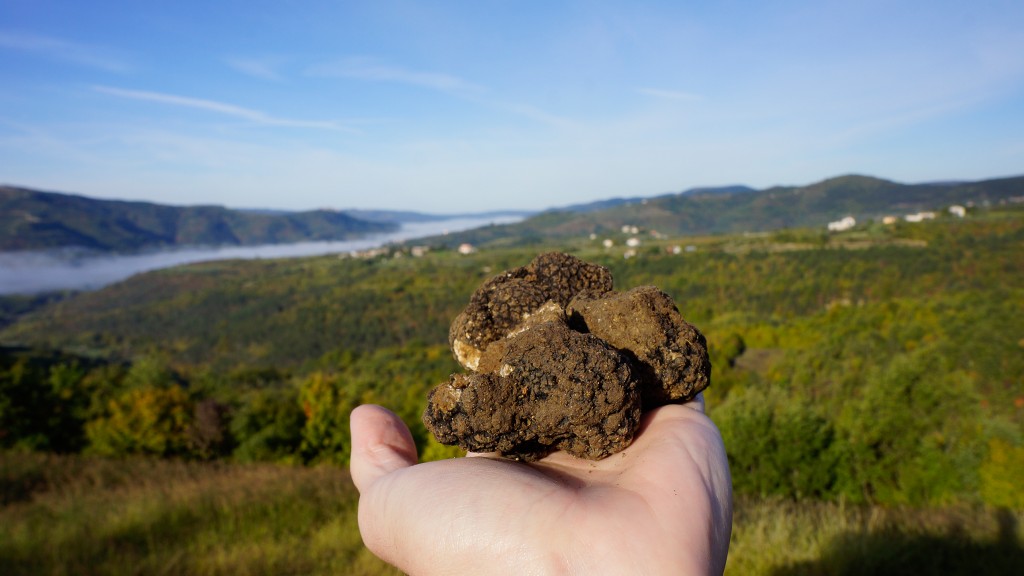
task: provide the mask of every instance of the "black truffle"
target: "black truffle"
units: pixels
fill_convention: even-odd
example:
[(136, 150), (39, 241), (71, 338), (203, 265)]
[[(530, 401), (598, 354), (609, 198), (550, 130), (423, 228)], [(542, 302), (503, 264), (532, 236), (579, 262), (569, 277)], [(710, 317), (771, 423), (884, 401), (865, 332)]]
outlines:
[(562, 322), (544, 322), (508, 338), (494, 372), (451, 375), (449, 381), (430, 390), (424, 421), (440, 442), (459, 445), (472, 452), (496, 452), (513, 459), (534, 460), (556, 449), (584, 458), (599, 459), (625, 448), (631, 441), (640, 417), (640, 403), (628, 360), (619, 352), (595, 336), (572, 331)]
[(564, 308), (576, 294), (584, 290), (599, 294), (611, 291), (613, 283), (611, 273), (602, 266), (588, 263), (568, 254), (547, 253), (539, 256), (526, 266), (507, 271), (487, 281), (474, 292), (467, 307), (452, 323), (449, 334), (449, 343), (456, 358), (464, 368), (477, 370), (480, 354), (490, 343), (503, 338), (549, 300)]
[(688, 401), (709, 385), (711, 370), (704, 336), (682, 318), (669, 295), (650, 285), (621, 293), (612, 291), (612, 278), (607, 269), (564, 254), (542, 254), (525, 267), (515, 269), (484, 282), (450, 328), (452, 351), (461, 364), (476, 373), (456, 374), (430, 391), (423, 421), (439, 441), (477, 452), (497, 452), (512, 459), (535, 460), (556, 449), (589, 459), (601, 459), (628, 446), (639, 423), (640, 413), (664, 404)]
[(612, 293), (597, 297), (589, 293), (580, 295), (570, 303), (567, 311), (572, 328), (593, 334), (617, 348), (631, 355), (637, 375), (640, 380), (644, 409), (648, 410), (664, 404), (688, 401), (710, 384), (710, 363), (705, 338), (697, 329), (682, 318), (670, 296), (654, 286), (642, 286), (623, 293)]

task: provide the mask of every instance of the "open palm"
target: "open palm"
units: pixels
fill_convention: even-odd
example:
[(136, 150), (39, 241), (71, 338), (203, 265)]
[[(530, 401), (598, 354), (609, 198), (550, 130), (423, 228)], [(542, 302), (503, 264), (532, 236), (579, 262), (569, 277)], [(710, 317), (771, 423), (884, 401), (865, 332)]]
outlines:
[(719, 432), (703, 412), (703, 401), (665, 406), (645, 414), (634, 442), (625, 450), (600, 461), (581, 460), (559, 451), (537, 462), (526, 464), (482, 455), (418, 464), (412, 437), (401, 419), (380, 406), (363, 405), (352, 412), (352, 477), (360, 493), (359, 522), (365, 544), (378, 556), (410, 574), (720, 574), (724, 569), (731, 529), (731, 483), (724, 449)]

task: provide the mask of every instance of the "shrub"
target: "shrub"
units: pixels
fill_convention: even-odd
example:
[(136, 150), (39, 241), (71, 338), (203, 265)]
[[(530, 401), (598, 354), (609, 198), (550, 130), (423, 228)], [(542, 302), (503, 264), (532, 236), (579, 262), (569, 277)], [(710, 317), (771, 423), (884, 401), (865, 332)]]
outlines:
[(977, 475), (982, 447), (982, 430), (978, 399), (968, 378), (962, 373), (951, 368), (937, 347), (924, 347), (909, 353), (896, 355), (889, 362), (870, 371), (856, 397), (846, 404), (840, 419), (840, 433), (846, 449), (841, 468), (842, 491), (852, 499), (883, 503), (942, 504), (962, 500), (963, 494), (977, 494)]
[(108, 403), (108, 415), (86, 423), (86, 434), (90, 442), (89, 452), (106, 455), (143, 454), (162, 456), (182, 455), (188, 451), (188, 429), (191, 422), (192, 404), (186, 392), (178, 385), (166, 387), (145, 387), (128, 389)]
[(827, 495), (832, 491), (835, 473), (835, 463), (832, 448), (834, 437), (832, 425), (806, 404), (789, 398), (780, 389), (769, 387), (760, 390), (751, 388), (736, 391), (714, 414), (724, 439), (733, 479), (734, 489), (739, 493), (765, 495), (779, 495), (796, 498)]
[(988, 451), (987, 456), (980, 469), (981, 495), (985, 503), (993, 506), (1024, 510), (1024, 487), (1021, 483), (1021, 474), (1024, 469), (1024, 446), (1016, 445), (999, 438), (993, 438), (988, 443)]
[(241, 403), (232, 414), (229, 427), (232, 439), (237, 445), (232, 454), (235, 459), (243, 462), (266, 461), (298, 461), (297, 452), (301, 442), (304, 416), (299, 404), (297, 388), (289, 386), (283, 386), (254, 390), (243, 396)]

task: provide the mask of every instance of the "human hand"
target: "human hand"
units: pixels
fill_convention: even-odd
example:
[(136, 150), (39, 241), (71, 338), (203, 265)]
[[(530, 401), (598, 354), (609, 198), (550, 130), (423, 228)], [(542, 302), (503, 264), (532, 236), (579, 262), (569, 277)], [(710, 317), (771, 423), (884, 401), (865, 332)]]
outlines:
[(395, 414), (379, 406), (363, 405), (351, 414), (352, 449), (351, 474), (359, 493), (359, 525), (365, 545), (376, 555), (410, 574), (721, 574), (724, 570), (732, 524), (731, 482), (724, 447), (718, 430), (703, 411), (703, 397), (687, 404), (664, 406), (645, 414), (633, 443), (623, 451), (600, 461), (581, 460), (559, 451), (531, 464), (480, 455), (419, 464), (410, 430)]

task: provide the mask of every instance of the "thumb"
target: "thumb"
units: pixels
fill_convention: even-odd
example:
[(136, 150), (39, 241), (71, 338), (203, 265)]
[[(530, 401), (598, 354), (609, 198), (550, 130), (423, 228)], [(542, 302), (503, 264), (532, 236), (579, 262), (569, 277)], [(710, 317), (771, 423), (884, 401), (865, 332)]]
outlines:
[(350, 471), (353, 482), (360, 492), (364, 491), (379, 479), (397, 470), (417, 463), (416, 447), (409, 429), (401, 419), (392, 412), (380, 406), (372, 405), (360, 405), (353, 410), (350, 417), (351, 441), (351, 456)]

